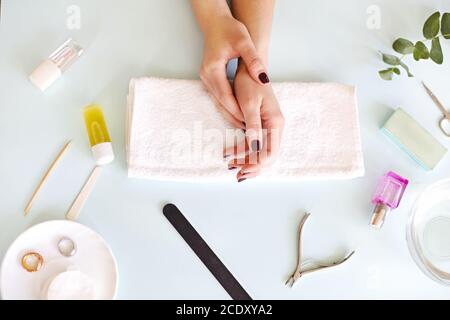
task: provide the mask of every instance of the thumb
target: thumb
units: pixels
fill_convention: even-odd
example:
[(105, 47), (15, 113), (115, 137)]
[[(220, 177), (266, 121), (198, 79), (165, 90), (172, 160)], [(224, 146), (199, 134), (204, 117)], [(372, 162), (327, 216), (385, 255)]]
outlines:
[(265, 67), (256, 50), (256, 49), (251, 41), (249, 41), (242, 47), (240, 51), (240, 55), (248, 70), (253, 79), (257, 82), (264, 85), (270, 83), (270, 79), (269, 78)]

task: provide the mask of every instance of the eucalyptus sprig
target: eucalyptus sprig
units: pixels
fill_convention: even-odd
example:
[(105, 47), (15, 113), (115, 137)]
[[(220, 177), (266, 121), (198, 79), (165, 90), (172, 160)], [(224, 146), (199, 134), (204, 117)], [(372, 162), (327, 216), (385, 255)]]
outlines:
[[(390, 66), (389, 68), (381, 70), (379, 72), (380, 77), (385, 80), (392, 80), (394, 75), (401, 75), (401, 69), (403, 69), (409, 77), (414, 77), (408, 66), (402, 60), (410, 54), (417, 61), (430, 59), (437, 64), (441, 65), (444, 61), (440, 38), (450, 39), (450, 13), (444, 13), (441, 17), (441, 12), (435, 12), (427, 19), (423, 27), (423, 34), (425, 39), (418, 41), (414, 43), (411, 41), (403, 38), (399, 38), (394, 42), (392, 46), (395, 52), (396, 52), (402, 55), (400, 56), (380, 52), (383, 62)], [(427, 45), (431, 42), (431, 46), (429, 50)]]

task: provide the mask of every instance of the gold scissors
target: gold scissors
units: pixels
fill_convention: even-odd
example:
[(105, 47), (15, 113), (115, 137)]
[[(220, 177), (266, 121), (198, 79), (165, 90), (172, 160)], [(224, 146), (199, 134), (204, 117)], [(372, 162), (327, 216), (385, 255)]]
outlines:
[(443, 105), (430, 89), (428, 88), (426, 84), (422, 81), (422, 85), (423, 85), (426, 91), (433, 101), (438, 107), (442, 113), (444, 115), (443, 116), (439, 123), (439, 126), (442, 132), (448, 137), (450, 137), (450, 131), (445, 130), (445, 123), (446, 123), (450, 124), (450, 113)]

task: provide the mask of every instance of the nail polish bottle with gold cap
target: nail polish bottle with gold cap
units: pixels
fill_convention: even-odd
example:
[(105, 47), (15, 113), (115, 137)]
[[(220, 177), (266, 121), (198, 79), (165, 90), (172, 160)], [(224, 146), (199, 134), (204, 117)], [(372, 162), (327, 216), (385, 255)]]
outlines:
[(371, 220), (371, 225), (377, 229), (381, 228), (384, 222), (386, 215), (393, 209), (397, 208), (399, 205), (409, 181), (402, 177), (391, 171), (384, 175), (379, 182), (374, 195), (371, 202), (375, 205)]

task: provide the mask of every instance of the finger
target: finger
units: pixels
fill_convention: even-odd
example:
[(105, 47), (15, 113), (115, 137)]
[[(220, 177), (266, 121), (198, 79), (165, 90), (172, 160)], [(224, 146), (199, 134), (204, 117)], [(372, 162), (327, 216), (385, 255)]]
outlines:
[(255, 178), (256, 177), (260, 175), (261, 171), (261, 170), (258, 171), (245, 174), (238, 174), (237, 177), (238, 182), (241, 183), (249, 179)]
[(238, 120), (225, 109), (225, 108), (222, 107), (218, 109), (221, 111), (221, 112), (226, 121), (227, 121), (231, 124), (236, 128), (243, 129), (245, 129), (245, 124), (242, 122)]
[(233, 157), (231, 158), (245, 157), (249, 152), (249, 148), (247, 142), (246, 144), (246, 139), (242, 139), (242, 140), (235, 139), (233, 145), (225, 148), (224, 149), (223, 153), (225, 158)]
[(243, 121), (244, 119), (242, 112), (237, 102), (232, 90), (231, 85), (227, 78), (225, 67), (223, 70), (217, 69), (213, 71), (207, 72), (202, 72), (201, 77), (204, 82), (211, 92), (222, 106), (239, 121)]
[(245, 166), (253, 165), (257, 165), (259, 164), (260, 156), (259, 152), (252, 152), (243, 157), (239, 158), (235, 158), (230, 161), (229, 160), (228, 167), (231, 168), (242, 168)]
[(263, 63), (258, 54), (254, 45), (251, 41), (246, 41), (244, 45), (239, 49), (241, 57), (245, 64), (250, 74), (255, 81), (263, 85), (270, 83), (270, 79), (267, 72), (266, 68)]
[(217, 99), (214, 95), (213, 96), (212, 90), (207, 83), (204, 83), (206, 89), (210, 95), (209, 95), (212, 100), (217, 108), (221, 113), (226, 120), (231, 123), (234, 127), (245, 130), (245, 124), (228, 111)]
[(243, 131), (246, 127), (245, 124), (237, 119), (226, 109), (221, 105), (219, 104), (218, 103), (217, 107), (220, 112), (225, 119), (226, 120), (236, 128), (243, 129)]
[(251, 165), (246, 165), (242, 166), (239, 172), (238, 171), (238, 175), (245, 175), (255, 173), (259, 174), (262, 168), (262, 165), (260, 164), (249, 164)]
[(262, 151), (260, 152), (260, 156), (259, 160), (262, 165), (266, 166), (270, 165), (275, 161), (280, 149), (282, 131), (277, 128), (270, 128), (266, 130), (267, 134), (265, 136), (265, 142)]
[(264, 143), (262, 151), (260, 153), (260, 163), (264, 165), (269, 165), (275, 161), (280, 149), (282, 136), (284, 129), (284, 120), (283, 116), (281, 112), (277, 112), (270, 116), (269, 120), (263, 120), (264, 132)]
[(236, 158), (228, 162), (228, 169), (230, 170), (235, 169), (239, 169), (240, 171), (242, 167), (246, 165), (246, 161), (245, 158), (247, 157), (243, 157), (241, 158)]
[(243, 102), (241, 105), (243, 111), (245, 124), (246, 124), (246, 139), (251, 151), (256, 152), (260, 151), (263, 143), (262, 138), (262, 130), (261, 113), (260, 114), (261, 107), (261, 102), (257, 101), (252, 101), (251, 99), (247, 99), (247, 101)]

